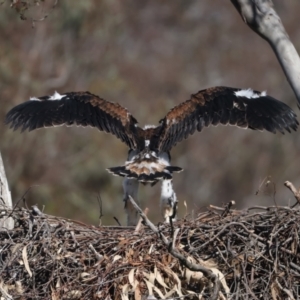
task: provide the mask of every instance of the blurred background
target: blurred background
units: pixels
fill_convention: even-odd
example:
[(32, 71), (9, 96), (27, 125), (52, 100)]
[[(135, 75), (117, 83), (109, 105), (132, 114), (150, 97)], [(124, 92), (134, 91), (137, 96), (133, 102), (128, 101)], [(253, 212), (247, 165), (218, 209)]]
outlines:
[[(28, 19), (23, 21), (7, 0), (1, 5), (0, 20), (0, 146), (14, 202), (21, 198), (28, 188), (32, 187), (25, 197), (28, 206), (36, 204), (47, 213), (95, 224), (99, 222), (99, 205), (96, 197), (101, 195), (103, 210), (102, 224), (108, 225), (115, 224), (114, 216), (125, 225), (122, 197), (122, 178), (114, 177), (107, 173), (106, 168), (123, 164), (127, 155), (127, 148), (116, 138), (91, 128), (61, 127), (22, 133), (13, 131), (2, 124), (9, 109), (33, 96), (52, 94), (56, 90), (61, 93), (72, 91), (89, 91), (111, 101), (115, 101), (128, 108), (141, 124), (155, 124), (174, 106), (189, 98), (190, 94), (208, 87), (220, 85), (261, 90), (293, 107), (297, 114), (296, 99), (269, 45), (246, 26), (230, 1), (218, 0), (180, 0), (176, 1), (140, 0), (88, 0), (82, 1), (62, 0), (51, 10), (52, 1), (40, 2), (39, 6), (28, 10), (25, 15)], [(235, 199), (238, 209), (256, 205), (291, 204), (295, 201), (291, 193), (282, 184), (289, 179), (299, 188), (300, 184), (299, 156), (300, 150), (300, 133), (281, 135), (221, 126), (216, 128), (211, 127), (181, 143), (171, 152), (173, 164), (184, 168), (185, 172), (175, 175), (174, 184), (179, 201), (179, 217), (196, 213), (210, 204), (221, 205)], [(277, 1), (273, 2), (296, 48), (300, 50), (299, 1)], [(161, 220), (158, 210), (160, 193), (160, 183), (153, 187), (141, 185), (139, 193), (143, 208), (150, 207), (149, 217), (156, 222)], [(29, 18), (41, 18), (49, 14), (44, 21), (32, 23)], [(270, 175), (271, 182), (267, 187), (261, 182)]]

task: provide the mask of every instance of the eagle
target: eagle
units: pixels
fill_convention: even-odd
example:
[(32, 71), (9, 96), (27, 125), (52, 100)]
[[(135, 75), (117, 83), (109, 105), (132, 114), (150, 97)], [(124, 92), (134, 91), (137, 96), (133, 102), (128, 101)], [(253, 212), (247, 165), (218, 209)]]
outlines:
[(271, 97), (265, 93), (249, 89), (243, 89), (219, 86), (205, 89), (191, 95), (189, 99), (173, 108), (159, 121), (158, 125), (147, 125), (143, 128), (139, 126), (137, 121), (128, 110), (119, 104), (107, 101), (89, 92), (69, 92), (62, 94), (55, 92), (52, 96), (32, 97), (28, 101), (14, 107), (7, 113), (5, 123), (10, 124), (10, 128), (32, 131), (39, 128), (65, 125), (90, 126), (114, 135), (129, 147), (127, 160), (124, 165), (106, 169), (114, 175), (125, 177), (123, 182), (125, 209), (127, 213), (127, 225), (136, 225), (139, 216), (129, 200), (129, 195), (138, 202), (138, 193), (139, 183), (152, 185), (162, 180), (161, 199), (161, 213), (167, 223), (171, 217), (175, 218), (177, 199), (172, 182), (173, 173), (181, 172), (182, 168), (171, 165), (170, 151), (177, 144), (197, 131), (201, 132), (204, 127), (223, 125), (229, 125), (256, 130), (264, 130), (274, 133), (296, 130), (299, 124), (295, 114), (291, 108), (284, 103)]

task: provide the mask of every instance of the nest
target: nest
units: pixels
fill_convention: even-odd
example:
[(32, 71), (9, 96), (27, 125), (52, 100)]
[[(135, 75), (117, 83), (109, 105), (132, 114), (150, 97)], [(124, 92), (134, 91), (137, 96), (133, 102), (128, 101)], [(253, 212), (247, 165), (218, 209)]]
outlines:
[(1, 218), (13, 217), (15, 223), (14, 230), (0, 230), (0, 294), (3, 299), (117, 299), (125, 300), (134, 299), (297, 299), (299, 294), (300, 278), (300, 257), (299, 235), (300, 213), (299, 208), (283, 207), (256, 207), (241, 211), (233, 210), (228, 206), (224, 208), (215, 207), (201, 213), (194, 220), (184, 219), (171, 224), (161, 224), (150, 228), (151, 222), (144, 217), (145, 226), (141, 226), (138, 230), (126, 227), (97, 227), (41, 213), (35, 209), (16, 208), (12, 211), (2, 209)]

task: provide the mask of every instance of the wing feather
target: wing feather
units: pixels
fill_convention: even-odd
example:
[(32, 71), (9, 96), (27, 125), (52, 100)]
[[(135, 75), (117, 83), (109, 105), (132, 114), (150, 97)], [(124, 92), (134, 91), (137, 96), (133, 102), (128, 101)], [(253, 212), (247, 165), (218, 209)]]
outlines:
[(11, 109), (6, 116), (6, 124), (10, 124), (10, 128), (16, 129), (21, 128), (22, 131), (27, 130), (32, 130), (44, 127), (50, 127), (64, 125), (70, 126), (74, 125), (81, 126), (89, 126), (97, 128), (101, 131), (105, 131), (114, 135), (126, 144), (132, 149), (137, 148), (138, 138), (136, 128), (137, 120), (131, 116), (127, 109), (116, 103), (109, 102), (99, 97), (88, 92), (70, 92), (63, 95), (56, 93), (52, 96), (45, 96), (38, 98), (34, 98)]
[(227, 125), (232, 125), (244, 128), (249, 128), (255, 130), (266, 130), (275, 133), (278, 131), (284, 134), (284, 129), (290, 133), (291, 129), (296, 130), (299, 124), (296, 118), (296, 115), (290, 107), (283, 103), (265, 94), (265, 92), (261, 93), (256, 91), (239, 89), (227, 87), (215, 87), (200, 91), (196, 94), (192, 95), (190, 99), (180, 104), (169, 111), (165, 118), (160, 121), (161, 129), (160, 136), (157, 147), (161, 151), (170, 151), (173, 146), (195, 132), (195, 130), (200, 131), (205, 127), (212, 125), (217, 126), (218, 124)]

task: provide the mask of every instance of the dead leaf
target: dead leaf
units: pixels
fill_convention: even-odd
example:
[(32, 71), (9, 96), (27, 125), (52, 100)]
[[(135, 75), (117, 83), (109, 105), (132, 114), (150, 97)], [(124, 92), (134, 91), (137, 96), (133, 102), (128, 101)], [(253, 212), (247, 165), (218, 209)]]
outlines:
[(227, 295), (228, 294), (230, 293), (230, 290), (226, 282), (224, 274), (222, 272), (215, 268), (211, 268), (211, 270), (219, 279)]
[(156, 279), (160, 285), (166, 288), (168, 288), (168, 287), (165, 283), (163, 278), (160, 272), (158, 270), (157, 272)]
[(51, 286), (50, 285), (51, 293), (51, 300), (59, 300), (59, 298), (58, 298), (56, 290)]
[(155, 277), (156, 277), (154, 273), (150, 272), (149, 280), (154, 286)]
[(132, 268), (128, 275), (129, 282), (133, 288), (134, 289), (136, 288), (137, 282), (135, 279), (134, 275), (135, 271), (134, 267), (133, 270)]
[(143, 271), (142, 274), (143, 272), (143, 276), (149, 280), (149, 276), (150, 277), (149, 273), (147, 273)]
[(32, 277), (32, 273), (29, 265), (27, 254), (27, 245), (25, 246), (24, 247), (22, 251), (22, 257), (26, 271), (27, 271), (30, 277)]
[(153, 295), (153, 289), (155, 290), (158, 295), (159, 295), (160, 299), (166, 299), (162, 292), (153, 284), (151, 282), (144, 279), (144, 281), (145, 281), (149, 292), (149, 296)]
[(122, 286), (122, 291), (121, 296), (122, 300), (129, 300), (128, 296), (128, 292), (129, 286), (130, 285), (126, 284)]
[(122, 258), (123, 257), (119, 255), (115, 255), (113, 259), (113, 263)]
[(149, 296), (153, 295), (153, 286), (148, 280), (144, 279), (145, 282), (147, 286), (148, 290), (148, 294)]
[(159, 296), (161, 300), (162, 299), (166, 299), (162, 292), (160, 291), (158, 287), (154, 286), (153, 287), (153, 288)]
[(84, 279), (85, 279), (85, 278), (90, 276), (90, 273), (84, 272), (83, 271), (80, 275), (81, 278)]
[(154, 244), (151, 244), (151, 245), (148, 252), (149, 256), (152, 252), (152, 251)]
[(141, 300), (142, 299), (142, 295), (140, 290), (138, 286), (135, 288), (135, 293), (134, 291), (135, 295), (135, 300)]

